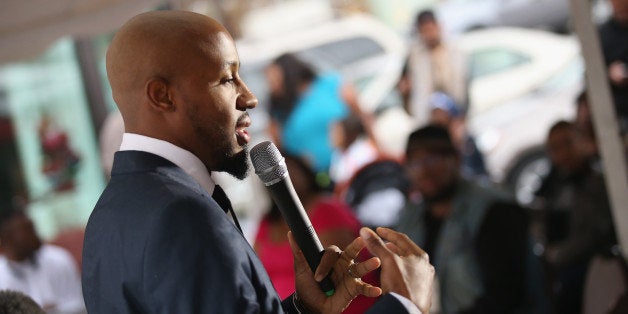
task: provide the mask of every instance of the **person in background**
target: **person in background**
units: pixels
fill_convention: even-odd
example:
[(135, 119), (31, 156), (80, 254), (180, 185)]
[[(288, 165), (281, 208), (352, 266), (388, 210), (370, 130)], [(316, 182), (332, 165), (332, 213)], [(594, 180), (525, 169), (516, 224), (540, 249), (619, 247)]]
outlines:
[[(211, 172), (225, 172), (242, 180), (248, 173), (248, 144), (251, 140), (248, 128), (252, 122), (247, 111), (256, 107), (258, 101), (239, 76), (240, 62), (233, 38), (225, 28), (214, 19), (193, 12), (161, 10), (139, 14), (127, 21), (116, 33), (107, 51), (106, 66), (113, 97), (123, 117), (125, 131), (119, 151), (115, 153), (111, 177), (90, 216), (85, 232), (82, 279), (84, 299), (89, 313), (284, 313), (310, 312), (339, 313), (359, 294), (374, 297), (382, 295), (371, 309), (372, 313), (407, 313), (411, 311), (429, 312), (429, 299), (433, 273), (427, 255), (417, 246), (397, 232), (387, 229), (360, 229), (360, 237), (353, 240), (343, 251), (332, 245), (324, 250), (316, 272), (312, 272), (293, 237), (288, 235), (294, 259), (296, 293), (282, 301), (277, 294), (261, 262), (243, 235), (225, 192), (212, 179)], [(381, 264), (381, 289), (358, 280)], [(327, 275), (331, 276), (336, 288), (333, 295), (327, 296), (317, 284)], [(377, 257), (355, 264), (354, 260), (364, 246)], [(381, 236), (401, 249), (394, 253), (384, 245)]]
[(420, 192), (422, 199), (418, 200), (409, 199), (400, 216), (397, 230), (408, 235), (412, 240), (421, 245), (432, 258), (439, 285), (440, 306), (442, 313), (512, 313), (525, 307), (527, 266), (526, 259), (528, 253), (526, 216), (524, 211), (513, 202), (510, 196), (493, 189), (481, 186), (462, 177), (460, 173), (461, 158), (447, 130), (439, 126), (430, 125), (419, 129), (410, 134), (407, 145), (405, 162), (413, 187)]
[(543, 214), (544, 229), (542, 242), (545, 243), (545, 251), (543, 256), (549, 269), (554, 308), (557, 313), (580, 313), (581, 309), (584, 280), (589, 262), (592, 256), (597, 253), (609, 251), (616, 242), (611, 213), (603, 175), (592, 167), (589, 156), (580, 146), (581, 142), (577, 141), (575, 125), (566, 121), (559, 121), (552, 126), (548, 135), (546, 145), (551, 164), (551, 170), (536, 193), (536, 205)]
[(398, 213), (405, 203), (405, 194), (408, 183), (403, 167), (398, 160), (382, 153), (371, 138), (366, 133), (360, 118), (352, 115), (333, 125), (332, 133), (332, 141), (336, 149), (333, 156), (330, 171), (330, 175), (335, 185), (335, 194), (352, 208), (360, 222), (367, 227), (379, 226), (393, 226), (396, 222)]
[(266, 70), (266, 75), (270, 91), (270, 110), (271, 122), (268, 129), (272, 140), (282, 149), (291, 154), (305, 158), (316, 172), (327, 175), (329, 170), (333, 149), (329, 134), (333, 124), (353, 113), (365, 120), (366, 115), (361, 112), (357, 103), (357, 96), (351, 85), (343, 83), (340, 76), (336, 73), (317, 73), (312, 66), (302, 61), (292, 54), (284, 54), (271, 63)]
[(344, 187), (359, 169), (381, 157), (380, 152), (373, 140), (368, 137), (361, 119), (353, 114), (333, 124), (331, 132), (331, 140), (335, 149), (332, 158), (330, 168), (330, 177), (337, 187)]
[(0, 168), (0, 209), (9, 206), (13, 206), (21, 200), (26, 199), (27, 193), (19, 161), (17, 143), (14, 132), (14, 126), (12, 122), (9, 118), (0, 115), (0, 165), (2, 165)]
[(427, 124), (430, 110), (428, 100), (434, 92), (441, 91), (453, 97), (456, 103), (466, 108), (467, 102), (467, 91), (468, 87), (466, 58), (457, 48), (443, 41), (440, 24), (432, 10), (424, 10), (417, 15), (415, 23), (415, 30), (417, 39), (411, 45), (408, 62), (408, 73), (411, 86), (409, 112), (420, 125)]
[[(292, 181), (296, 192), (304, 207), (308, 216), (324, 247), (334, 244), (343, 250), (358, 234), (361, 226), (347, 205), (327, 194), (317, 184), (315, 174), (305, 162), (297, 157), (283, 154)], [(280, 297), (286, 299), (295, 289), (294, 270), (292, 254), (287, 235), (289, 228), (283, 219), (277, 206), (273, 204), (271, 209), (261, 222), (256, 237), (254, 247)], [(374, 303), (375, 299), (360, 297), (355, 299), (343, 313), (362, 313)], [(378, 284), (376, 273), (372, 273), (362, 279), (374, 285)]]
[(441, 92), (435, 92), (429, 98), (429, 104), (431, 109), (430, 118), (431, 125), (438, 125), (447, 129), (451, 136), (453, 142), (461, 156), (461, 171), (463, 176), (470, 180), (475, 180), (485, 182), (490, 180), (484, 162), (484, 157), (477, 147), (474, 138), (467, 132), (465, 122), (465, 117), (461, 109), (449, 95)]
[(292, 54), (284, 54), (275, 59), (272, 63), (267, 66), (264, 72), (269, 89), (269, 110), (270, 120), (267, 130), (273, 142), (280, 148), (282, 147), (283, 131), (286, 122), (296, 105), (300, 97), (301, 92), (315, 80), (316, 74), (313, 68), (308, 64), (302, 61)]
[(409, 59), (406, 59), (398, 80), (395, 86), (396, 90), (399, 94), (402, 106), (408, 115), (412, 115), (411, 94), (412, 96), (412, 81), (410, 75), (410, 69)]
[(0, 257), (0, 289), (9, 289), (19, 291), (29, 296), (47, 312), (58, 313), (85, 313), (85, 307), (82, 296), (80, 278), (76, 264), (70, 254), (62, 248), (49, 244), (44, 244), (36, 233), (32, 222), (23, 211), (13, 208), (6, 208), (0, 214), (0, 247), (4, 253)]
[(628, 1), (622, 0), (610, 0), (612, 8), (612, 14), (609, 20), (599, 27), (599, 31), (602, 50), (609, 80), (616, 113), (619, 119), (620, 129), (624, 137), (625, 141), (628, 136)]

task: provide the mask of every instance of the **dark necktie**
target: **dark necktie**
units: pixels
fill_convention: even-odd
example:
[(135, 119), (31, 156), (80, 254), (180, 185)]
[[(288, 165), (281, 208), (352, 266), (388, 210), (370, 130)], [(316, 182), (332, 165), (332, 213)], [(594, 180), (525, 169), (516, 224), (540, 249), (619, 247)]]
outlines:
[(213, 192), (212, 197), (225, 212), (226, 213), (230, 212), (236, 226), (241, 233), (243, 233), (236, 215), (233, 209), (230, 201), (223, 189), (219, 185), (215, 185), (214, 191)]

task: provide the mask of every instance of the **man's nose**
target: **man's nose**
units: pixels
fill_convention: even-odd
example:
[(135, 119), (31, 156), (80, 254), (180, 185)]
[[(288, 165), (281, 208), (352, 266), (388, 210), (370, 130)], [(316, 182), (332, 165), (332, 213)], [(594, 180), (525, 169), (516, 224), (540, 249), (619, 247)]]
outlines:
[(241, 82), (241, 91), (240, 95), (237, 100), (237, 109), (242, 110), (252, 109), (256, 107), (258, 103), (258, 99), (256, 97), (248, 88), (244, 82)]

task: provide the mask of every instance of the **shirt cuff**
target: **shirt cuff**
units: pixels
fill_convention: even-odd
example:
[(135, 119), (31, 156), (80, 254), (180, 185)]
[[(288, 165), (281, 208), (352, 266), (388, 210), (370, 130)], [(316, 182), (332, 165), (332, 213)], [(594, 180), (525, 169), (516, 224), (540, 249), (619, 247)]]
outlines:
[(422, 313), (416, 305), (411, 301), (405, 297), (398, 294), (394, 292), (390, 292), (391, 295), (398, 299), (399, 302), (405, 307), (409, 314), (422, 314)]

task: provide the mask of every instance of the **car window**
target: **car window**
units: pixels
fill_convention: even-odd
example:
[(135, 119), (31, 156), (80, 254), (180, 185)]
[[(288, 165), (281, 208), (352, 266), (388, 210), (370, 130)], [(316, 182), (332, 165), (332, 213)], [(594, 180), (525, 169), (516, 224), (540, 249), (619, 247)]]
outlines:
[(542, 85), (539, 90), (541, 92), (553, 92), (567, 87), (574, 84), (583, 78), (584, 66), (582, 60), (579, 58), (575, 58), (568, 63), (565, 67), (556, 74), (552, 76), (549, 80)]
[(313, 64), (320, 70), (339, 70), (343, 67), (352, 63), (384, 53), (383, 49), (378, 43), (371, 39), (366, 37), (356, 37), (333, 42), (327, 43), (298, 52), (299, 57)]
[(530, 58), (524, 54), (516, 51), (502, 48), (489, 48), (478, 51), (472, 53), (470, 60), (470, 71), (471, 79), (479, 78), (479, 77), (504, 71), (530, 62)]

